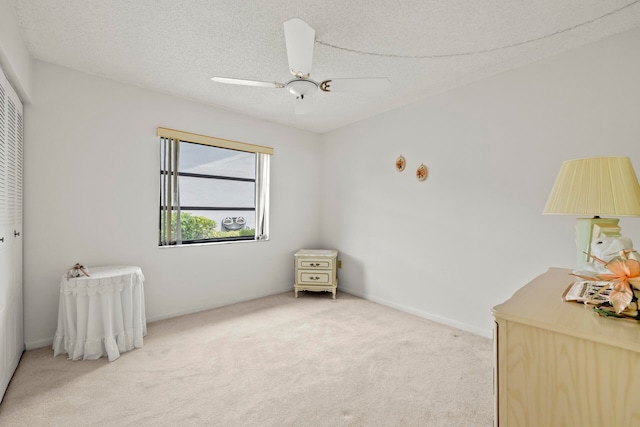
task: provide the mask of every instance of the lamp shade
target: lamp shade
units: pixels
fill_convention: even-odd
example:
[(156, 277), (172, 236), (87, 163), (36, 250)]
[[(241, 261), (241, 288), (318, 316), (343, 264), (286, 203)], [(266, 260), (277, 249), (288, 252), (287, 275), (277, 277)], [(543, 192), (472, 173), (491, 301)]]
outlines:
[(544, 209), (543, 214), (585, 215), (594, 216), (608, 215), (615, 216), (640, 216), (640, 186), (631, 162), (628, 157), (600, 157), (564, 161), (562, 165)]

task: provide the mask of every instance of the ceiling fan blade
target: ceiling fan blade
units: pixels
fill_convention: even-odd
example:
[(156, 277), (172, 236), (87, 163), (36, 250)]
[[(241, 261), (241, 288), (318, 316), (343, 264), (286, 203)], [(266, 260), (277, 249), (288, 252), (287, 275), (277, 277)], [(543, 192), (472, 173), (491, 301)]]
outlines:
[(315, 98), (309, 97), (298, 97), (295, 101), (295, 115), (301, 115), (310, 114), (313, 110), (313, 99)]
[(388, 78), (339, 78), (337, 79), (330, 79), (323, 82), (320, 85), (321, 90), (328, 92), (380, 92), (386, 90), (392, 85)]
[(315, 38), (315, 31), (304, 21), (298, 18), (292, 18), (284, 23), (284, 28), (285, 38), (289, 67), (291, 73), (298, 77), (308, 77), (311, 71)]
[(251, 80), (221, 77), (212, 77), (211, 80), (217, 82), (226, 84), (230, 84), (252, 86), (261, 87), (282, 88), (286, 85), (276, 82), (267, 82)]

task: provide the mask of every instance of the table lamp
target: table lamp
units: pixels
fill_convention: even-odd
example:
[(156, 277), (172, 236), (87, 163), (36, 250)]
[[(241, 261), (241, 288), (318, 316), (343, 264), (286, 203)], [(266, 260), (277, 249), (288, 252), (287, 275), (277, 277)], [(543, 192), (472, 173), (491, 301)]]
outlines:
[(591, 240), (606, 236), (620, 236), (619, 218), (603, 218), (599, 216), (640, 216), (640, 186), (629, 157), (599, 157), (564, 161), (562, 165), (543, 211), (544, 214), (579, 215), (594, 216), (590, 218), (578, 218), (576, 226), (577, 264), (579, 269), (591, 262)]

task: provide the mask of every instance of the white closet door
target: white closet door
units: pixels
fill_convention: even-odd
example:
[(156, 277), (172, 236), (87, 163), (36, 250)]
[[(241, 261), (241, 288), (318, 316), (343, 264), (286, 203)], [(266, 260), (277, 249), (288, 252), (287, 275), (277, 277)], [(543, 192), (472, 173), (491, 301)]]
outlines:
[[(7, 94), (6, 90), (7, 82), (4, 75), (0, 69), (0, 232), (4, 231), (3, 227), (9, 225), (10, 220), (9, 218), (7, 196), (7, 175), (8, 149), (6, 124), (7, 118)], [(5, 235), (1, 234), (0, 239)]]
[(7, 85), (7, 138), (9, 150), (8, 185), (9, 190), (8, 194), (12, 226), (9, 232), (11, 241), (11, 267), (10, 296), (12, 303), (9, 322), (9, 344), (19, 356), (24, 348), (23, 324), (22, 253), (22, 216), (23, 184), (23, 109), (22, 104), (17, 94), (10, 85)]
[(22, 254), (22, 185), (23, 153), (23, 109), (20, 100), (2, 72), (0, 72), (0, 397), (3, 395), (17, 365), (24, 348), (23, 317)]
[(8, 176), (7, 172), (8, 150), (6, 122), (7, 97), (6, 92), (7, 80), (0, 69), (0, 380), (2, 381), (0, 390), (2, 394), (9, 380), (8, 374), (10, 357), (8, 331), (8, 323), (10, 299), (10, 283), (12, 279), (12, 266), (10, 241), (8, 237), (11, 226), (8, 210)]

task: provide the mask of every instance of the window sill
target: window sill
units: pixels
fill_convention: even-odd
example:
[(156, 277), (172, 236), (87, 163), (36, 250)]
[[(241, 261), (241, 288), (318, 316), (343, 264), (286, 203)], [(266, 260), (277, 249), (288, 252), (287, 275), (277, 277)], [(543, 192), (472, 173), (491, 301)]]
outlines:
[(243, 240), (231, 241), (209, 242), (198, 243), (175, 245), (168, 245), (158, 246), (159, 249), (179, 248), (190, 247), (194, 247), (214, 245), (237, 244), (256, 243), (263, 242), (267, 242), (271, 240), (265, 239), (263, 240)]

